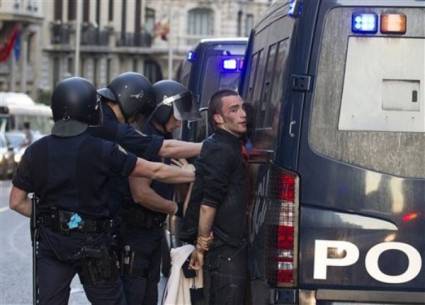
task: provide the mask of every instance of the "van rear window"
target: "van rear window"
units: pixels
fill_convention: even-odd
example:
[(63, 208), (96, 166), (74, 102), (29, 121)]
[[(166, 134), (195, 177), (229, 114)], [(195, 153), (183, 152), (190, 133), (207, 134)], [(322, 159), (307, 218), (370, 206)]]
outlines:
[(393, 131), (398, 132), (425, 132), (425, 116), (423, 87), (424, 83), (424, 68), (425, 40), (412, 38), (374, 37), (350, 37), (348, 41), (348, 47), (339, 123), (339, 130)]
[[(425, 11), (419, 14), (417, 9), (406, 9), (400, 10), (408, 19), (408, 30), (405, 36), (387, 36), (381, 35), (353, 36), (350, 19), (353, 12), (352, 8), (338, 8), (330, 12), (327, 18), (322, 40), (313, 98), (309, 134), (309, 142), (312, 149), (318, 153), (337, 160), (379, 172), (402, 177), (425, 178), (425, 93), (424, 89), (425, 79), (425, 41), (422, 28)], [(380, 14), (380, 9), (375, 9), (376, 13)]]

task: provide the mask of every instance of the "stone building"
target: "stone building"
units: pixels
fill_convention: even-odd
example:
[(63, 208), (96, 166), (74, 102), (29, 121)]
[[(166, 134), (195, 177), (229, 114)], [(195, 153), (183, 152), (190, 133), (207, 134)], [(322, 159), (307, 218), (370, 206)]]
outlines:
[[(144, 74), (153, 82), (169, 76), (168, 69), (172, 67), (171, 76), (176, 71), (178, 63), (199, 39), (210, 37), (227, 37), (248, 36), (250, 29), (270, 3), (268, 0), (100, 0), (43, 0), (43, 7), (43, 54), (40, 61), (41, 75), (39, 86), (43, 92), (49, 93), (58, 81), (68, 76), (78, 74), (92, 80), (97, 87), (103, 86), (119, 73), (127, 71), (136, 71)], [(81, 16), (80, 31), (79, 64), (75, 65), (78, 16)], [(76, 14), (79, 6), (82, 14)]]
[(43, 8), (40, 0), (0, 0), (0, 91), (17, 91), (27, 93), (34, 97), (36, 96), (40, 77), (39, 70), (39, 62), (42, 51), (40, 47), (40, 35), (43, 19)]

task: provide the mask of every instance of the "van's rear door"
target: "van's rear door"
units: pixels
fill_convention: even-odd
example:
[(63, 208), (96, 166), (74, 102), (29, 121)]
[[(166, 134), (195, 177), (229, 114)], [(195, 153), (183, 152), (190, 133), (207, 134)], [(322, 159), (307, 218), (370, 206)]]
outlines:
[[(306, 99), (299, 160), (300, 196), (299, 283), (301, 287), (311, 288), (416, 291), (425, 291), (425, 270), (422, 266), (425, 259), (425, 16), (425, 1), (346, 1), (323, 1), (315, 34), (314, 54), (309, 73), (315, 77), (313, 89)], [(388, 25), (382, 24), (392, 19), (392, 33), (382, 33)], [(361, 30), (373, 27), (376, 21), (376, 32), (361, 33)], [(402, 27), (404, 17), (406, 21), (405, 33)], [(357, 14), (369, 13), (360, 17), (356, 19)]]

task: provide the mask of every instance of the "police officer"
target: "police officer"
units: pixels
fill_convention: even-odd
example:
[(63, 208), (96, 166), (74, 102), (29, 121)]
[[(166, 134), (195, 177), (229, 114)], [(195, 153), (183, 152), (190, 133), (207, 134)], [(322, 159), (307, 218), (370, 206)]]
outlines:
[(185, 158), (199, 155), (202, 145), (201, 143), (192, 143), (169, 139), (165, 140), (161, 137), (143, 135), (128, 123), (133, 122), (139, 114), (149, 114), (155, 109), (156, 103), (154, 94), (151, 83), (142, 75), (134, 72), (127, 72), (115, 77), (106, 88), (99, 89), (98, 93), (101, 97), (102, 102), (103, 120), (101, 127), (93, 129), (93, 135), (102, 137), (117, 143), (138, 156), (153, 157), (157, 156), (171, 158)]
[[(115, 77), (106, 88), (99, 89), (98, 92), (101, 98), (101, 104), (103, 115), (103, 121), (100, 127), (93, 128), (91, 131), (93, 135), (113, 142), (118, 144), (128, 151), (140, 157), (151, 159), (159, 156), (163, 157), (182, 158), (195, 156), (199, 154), (201, 149), (202, 144), (185, 142), (169, 139), (165, 140), (161, 137), (153, 135), (144, 135), (129, 124), (133, 122), (138, 115), (147, 115), (155, 109), (156, 104), (155, 95), (151, 84), (141, 73), (127, 72)], [(113, 206), (112, 208), (116, 214), (123, 201), (132, 201), (128, 184), (128, 180), (118, 177), (110, 181), (110, 186), (113, 190), (111, 203)]]
[(148, 161), (138, 158), (117, 145), (92, 136), (88, 131), (88, 126), (98, 124), (101, 116), (96, 90), (87, 80), (75, 77), (60, 82), (53, 92), (51, 105), (55, 123), (52, 130), (52, 135), (44, 137), (28, 147), (18, 167), (10, 194), (10, 208), (30, 218), (33, 207), (28, 198), (28, 193), (34, 193), (38, 198), (36, 222), (39, 226), (39, 250), (36, 262), (38, 271), (37, 278), (39, 290), (39, 304), (67, 304), (70, 292), (70, 284), (75, 274), (79, 275), (89, 300), (93, 304), (126, 304), (121, 282), (118, 273), (116, 257), (111, 249), (110, 229), (112, 225), (108, 206), (109, 190), (106, 186), (109, 179), (114, 176), (137, 176), (169, 182), (185, 182), (194, 180), (193, 168), (182, 169)]
[[(121, 237), (125, 249), (132, 259), (132, 268), (125, 270), (123, 278), (125, 293), (129, 305), (157, 305), (158, 291), (157, 285), (160, 279), (161, 247), (163, 240), (163, 225), (167, 215), (174, 215), (178, 209), (177, 205), (173, 200), (173, 186), (145, 178), (131, 177), (129, 181), (133, 199), (140, 204), (132, 203), (125, 205), (122, 214), (122, 232)], [(194, 108), (193, 97), (190, 91), (181, 84), (172, 80), (162, 80), (153, 85), (157, 105), (145, 124), (143, 130), (143, 134), (160, 136), (166, 139), (172, 139), (172, 132), (181, 126), (181, 120), (194, 120), (200, 118), (199, 114)], [(150, 159), (152, 161), (170, 163), (170, 160), (157, 156)], [(181, 159), (175, 162), (186, 162)]]

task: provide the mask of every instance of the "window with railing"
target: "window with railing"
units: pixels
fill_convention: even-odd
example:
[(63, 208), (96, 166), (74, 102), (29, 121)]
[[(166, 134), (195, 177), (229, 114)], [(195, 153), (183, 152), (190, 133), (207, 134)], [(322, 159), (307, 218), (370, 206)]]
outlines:
[(253, 14), (247, 14), (245, 20), (245, 35), (248, 36), (249, 36), (250, 32), (254, 25), (254, 18)]
[(77, 4), (77, 0), (68, 0), (68, 21), (71, 21), (76, 19), (76, 12)]
[(144, 66), (143, 73), (152, 83), (154, 83), (158, 81), (163, 79), (161, 69), (159, 65), (156, 61), (149, 59), (144, 62)]
[(54, 21), (62, 21), (63, 2), (62, 0), (61, 0), (58, 0), (54, 1)]
[(113, 0), (109, 0), (108, 11), (108, 21), (113, 21), (114, 13), (114, 2)]
[(154, 32), (155, 20), (155, 10), (150, 8), (146, 8), (145, 11), (145, 28), (148, 33), (152, 33)]
[(142, 12), (141, 7), (142, 9), (142, 1), (140, 0), (136, 0), (135, 11), (135, 22), (134, 27), (135, 25), (134, 32), (136, 33), (140, 33), (142, 29), (141, 24), (141, 20)]
[(101, 0), (96, 0), (96, 4), (95, 19), (97, 26), (98, 27), (100, 27), (101, 15)]
[(191, 36), (212, 36), (214, 33), (214, 13), (211, 9), (205, 8), (194, 8), (196, 9), (191, 9), (188, 13), (187, 33)]
[(90, 0), (83, 0), (83, 22), (87, 23), (90, 22)]

